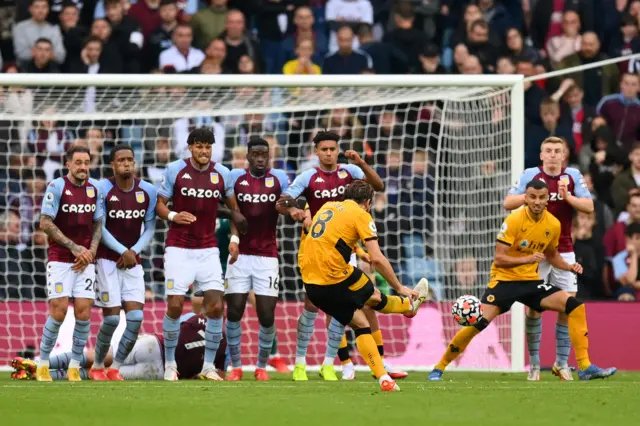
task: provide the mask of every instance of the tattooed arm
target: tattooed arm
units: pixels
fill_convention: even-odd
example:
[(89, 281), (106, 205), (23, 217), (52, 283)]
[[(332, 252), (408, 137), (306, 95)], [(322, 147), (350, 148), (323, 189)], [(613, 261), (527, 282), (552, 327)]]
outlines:
[(53, 219), (49, 216), (45, 215), (40, 215), (40, 228), (48, 237), (50, 239), (54, 241), (58, 244), (68, 249), (76, 256), (77, 256), (83, 251), (84, 247), (79, 246), (63, 234), (57, 226), (53, 223)]
[(91, 253), (95, 259), (102, 235), (102, 227), (104, 219), (103, 217), (94, 222), (92, 238), (90, 248)]

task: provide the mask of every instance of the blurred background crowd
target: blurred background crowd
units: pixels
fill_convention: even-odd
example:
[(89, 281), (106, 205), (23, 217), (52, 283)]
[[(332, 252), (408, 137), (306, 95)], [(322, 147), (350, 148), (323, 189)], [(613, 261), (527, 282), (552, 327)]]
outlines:
[[(3, 73), (65, 73), (98, 74), (121, 73), (210, 74), (422, 74), (520, 74), (531, 76), (640, 52), (640, 0), (210, 0), (210, 4), (199, 0), (3, 0), (0, 4), (0, 46)], [(273, 166), (285, 169), (291, 176), (317, 164), (310, 142), (318, 128), (340, 132), (342, 149), (355, 149), (379, 172), (386, 184), (385, 193), (377, 195), (374, 208), (385, 251), (406, 284), (423, 275), (429, 276), (438, 299), (453, 299), (464, 293), (479, 293), (486, 280), (486, 263), (470, 244), (451, 254), (448, 262), (439, 262), (434, 255), (433, 223), (434, 213), (434, 193), (444, 175), (435, 172), (433, 154), (440, 148), (441, 103), (433, 102), (275, 114), (218, 115), (215, 111), (192, 118), (129, 120), (53, 120), (56, 104), (44, 109), (43, 88), (4, 87), (0, 99), (0, 298), (45, 298), (46, 236), (37, 230), (41, 199), (48, 181), (65, 173), (62, 154), (74, 142), (91, 148), (94, 178), (110, 177), (109, 152), (116, 143), (127, 142), (135, 148), (139, 176), (159, 186), (166, 164), (188, 154), (186, 139), (191, 129), (205, 125), (215, 132), (213, 159), (232, 167), (245, 167), (246, 143), (251, 136), (265, 137), (272, 146)], [(562, 77), (525, 83), (525, 166), (537, 166), (540, 141), (551, 135), (567, 140), (568, 164), (581, 170), (596, 201), (594, 214), (577, 214), (572, 228), (576, 254), (586, 271), (580, 278), (583, 299), (635, 301), (640, 285), (637, 263), (640, 250), (640, 233), (633, 224), (640, 223), (640, 134), (639, 65), (632, 61), (576, 72)], [(281, 226), (283, 298), (295, 298), (300, 284), (294, 267), (298, 228)], [(144, 256), (149, 298), (163, 297), (162, 252), (164, 225), (160, 225), (157, 238)], [(88, 87), (77, 100), (85, 113), (100, 112), (101, 91)], [(490, 178), (509, 162), (485, 162), (480, 168), (481, 184), (492, 185)], [(167, 109), (192, 100), (183, 89), (169, 89)], [(487, 229), (487, 245), (491, 245), (497, 228)], [(220, 221), (220, 236), (224, 246), (226, 225)], [(37, 111), (39, 120), (19, 119)]]

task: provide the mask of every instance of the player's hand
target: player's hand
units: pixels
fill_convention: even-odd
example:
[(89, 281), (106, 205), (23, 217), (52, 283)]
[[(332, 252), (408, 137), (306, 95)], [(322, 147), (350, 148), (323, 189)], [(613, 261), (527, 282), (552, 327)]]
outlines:
[(546, 255), (545, 257), (544, 253), (536, 252), (529, 256), (530, 261), (527, 263), (533, 263), (542, 261), (546, 259)]
[(296, 207), (296, 200), (291, 197), (291, 196), (287, 194), (282, 194), (276, 203), (276, 207), (279, 208), (289, 208)]
[(571, 271), (577, 274), (582, 274), (583, 272), (583, 268), (579, 263), (575, 263), (575, 264), (570, 265), (571, 269)]
[(237, 243), (231, 242), (228, 247), (229, 251), (229, 264), (233, 264), (237, 261), (239, 254), (239, 246)]
[(626, 249), (630, 255), (632, 255), (636, 254), (636, 249), (634, 244), (630, 243), (628, 245), (627, 243)]
[(94, 259), (94, 257), (90, 250), (82, 246), (76, 246), (71, 250), (74, 255), (76, 259), (75, 263), (72, 267), (73, 270), (77, 272), (83, 271), (86, 267), (88, 265), (92, 263)]
[(174, 218), (173, 222), (174, 222), (180, 225), (188, 225), (196, 221), (196, 217), (192, 214), (188, 212), (179, 212)]
[(363, 163), (364, 163), (364, 161), (356, 151), (352, 150), (347, 150), (345, 153), (345, 157), (350, 160), (353, 164), (359, 165)]
[(120, 258), (117, 263), (117, 268), (122, 269), (131, 269), (137, 265), (137, 257), (134, 251), (129, 249), (124, 252)]
[(249, 227), (247, 219), (238, 211), (236, 210), (231, 210), (231, 219), (240, 233), (241, 234), (243, 235), (247, 233)]
[(559, 197), (566, 198), (568, 194), (568, 184), (565, 182), (561, 180), (558, 183), (558, 193)]
[(308, 233), (312, 224), (312, 219), (305, 216), (304, 218), (303, 225), (303, 230), (307, 233)]
[(306, 219), (304, 210), (299, 209), (295, 209), (290, 212), (290, 216), (294, 221), (299, 222), (305, 221), (306, 224)]
[(397, 291), (398, 295), (409, 298), (413, 301), (417, 300), (419, 296), (418, 292), (405, 286), (401, 286), (399, 290)]
[(360, 257), (360, 258), (362, 261), (368, 263), (366, 264), (371, 264), (371, 258), (369, 254), (365, 252)]

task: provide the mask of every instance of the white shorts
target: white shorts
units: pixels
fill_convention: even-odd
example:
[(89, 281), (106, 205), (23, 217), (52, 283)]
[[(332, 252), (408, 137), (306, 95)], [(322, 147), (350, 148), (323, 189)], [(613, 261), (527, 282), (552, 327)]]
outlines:
[[(538, 273), (541, 279), (545, 280), (545, 282), (568, 292), (577, 292), (578, 288), (577, 281), (577, 277), (575, 273), (555, 268), (545, 260), (539, 263)], [(566, 253), (560, 253), (561, 257), (570, 265), (576, 263), (575, 253), (571, 252)]]
[(73, 263), (52, 261), (47, 263), (47, 291), (49, 300), (64, 297), (95, 299), (94, 282), (95, 284), (95, 265), (91, 264), (86, 267), (83, 272), (78, 273), (72, 270)]
[[(164, 375), (164, 367), (162, 359), (162, 349), (156, 336), (147, 334), (144, 334), (139, 336), (134, 346), (120, 368), (120, 373), (125, 380), (162, 380)], [(117, 350), (117, 345), (112, 348), (112, 352)]]
[(145, 303), (145, 298), (144, 271), (140, 264), (131, 269), (118, 269), (116, 262), (106, 259), (98, 259), (96, 267), (96, 300), (95, 305), (99, 307), (120, 307), (123, 301), (132, 302)]
[(253, 288), (255, 295), (277, 297), (279, 292), (279, 264), (277, 258), (240, 254), (236, 262), (232, 265), (228, 264), (226, 275), (227, 282), (226, 287), (225, 294), (247, 294)]
[(194, 292), (214, 290), (224, 292), (224, 278), (220, 261), (219, 249), (217, 247), (201, 249), (190, 249), (174, 247), (167, 247), (165, 251), (164, 260), (166, 291), (166, 295), (186, 295), (190, 285), (194, 284)]

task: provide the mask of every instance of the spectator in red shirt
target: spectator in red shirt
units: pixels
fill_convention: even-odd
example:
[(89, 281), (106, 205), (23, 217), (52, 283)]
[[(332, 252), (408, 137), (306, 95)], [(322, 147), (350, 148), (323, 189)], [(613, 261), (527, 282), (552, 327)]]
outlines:
[(133, 5), (132, 5), (128, 12), (128, 16), (134, 19), (140, 25), (144, 40), (148, 40), (152, 32), (162, 24), (162, 20), (159, 13), (159, 8), (161, 0), (139, 0)]

